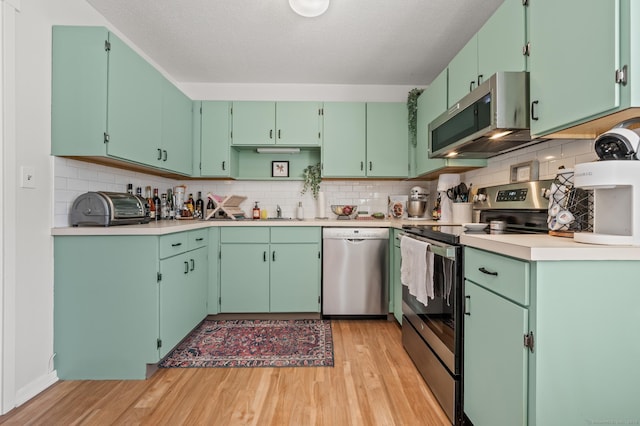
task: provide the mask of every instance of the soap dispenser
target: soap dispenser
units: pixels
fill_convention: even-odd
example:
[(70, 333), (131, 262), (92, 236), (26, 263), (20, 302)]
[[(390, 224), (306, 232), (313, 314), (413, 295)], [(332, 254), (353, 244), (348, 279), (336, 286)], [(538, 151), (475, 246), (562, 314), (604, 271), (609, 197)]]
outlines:
[(254, 207), (253, 206), (252, 217), (254, 219), (260, 219), (260, 209), (258, 205), (258, 203), (256, 200)]
[(299, 202), (297, 209), (297, 214), (296, 216), (298, 220), (303, 220), (304, 218), (304, 210), (302, 206), (302, 202)]

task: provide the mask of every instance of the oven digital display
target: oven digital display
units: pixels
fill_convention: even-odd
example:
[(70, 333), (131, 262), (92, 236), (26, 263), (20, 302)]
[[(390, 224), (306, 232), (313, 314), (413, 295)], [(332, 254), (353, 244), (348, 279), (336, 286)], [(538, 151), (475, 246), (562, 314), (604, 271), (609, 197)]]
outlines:
[(528, 188), (523, 189), (501, 190), (497, 193), (496, 201), (499, 202), (524, 201), (525, 201), (527, 196)]

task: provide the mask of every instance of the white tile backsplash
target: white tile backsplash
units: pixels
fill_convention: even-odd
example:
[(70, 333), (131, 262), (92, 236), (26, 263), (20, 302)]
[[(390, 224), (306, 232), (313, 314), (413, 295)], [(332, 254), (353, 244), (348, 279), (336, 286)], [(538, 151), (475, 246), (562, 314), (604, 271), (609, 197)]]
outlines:
[[(284, 217), (296, 217), (296, 210), (299, 202), (303, 203), (305, 218), (314, 218), (316, 213), (316, 203), (310, 193), (300, 194), (303, 185), (301, 181), (222, 181), (214, 180), (180, 181), (62, 158), (54, 158), (55, 186), (55, 227), (69, 226), (68, 214), (74, 200), (84, 192), (102, 190), (120, 192), (125, 192), (128, 183), (132, 183), (134, 188), (140, 185), (143, 189), (148, 185), (159, 188), (160, 194), (177, 185), (187, 185), (187, 194), (192, 193), (196, 197), (198, 192), (202, 192), (204, 197), (209, 192), (220, 195), (240, 195), (248, 197), (240, 206), (250, 216), (254, 201), (258, 201), (261, 208), (267, 209), (269, 216), (276, 216), (276, 206), (280, 205)], [(320, 189), (325, 192), (325, 211), (331, 217), (330, 204), (357, 204), (361, 209), (367, 209), (371, 213), (380, 211), (386, 212), (388, 194), (408, 194), (411, 187), (416, 185), (416, 182), (324, 180)]]
[[(208, 191), (220, 195), (240, 195), (248, 197), (241, 207), (249, 216), (255, 201), (272, 216), (276, 216), (276, 209), (279, 204), (285, 217), (295, 217), (298, 202), (302, 202), (306, 218), (314, 218), (316, 213), (316, 204), (310, 193), (301, 195), (302, 181), (248, 181), (214, 180), (180, 181), (57, 157), (54, 161), (55, 195), (54, 223), (56, 227), (69, 226), (68, 214), (73, 201), (84, 192), (102, 190), (118, 192), (125, 192), (128, 183), (132, 183), (134, 188), (150, 186), (164, 192), (169, 188), (183, 184), (187, 187), (187, 194), (192, 193), (196, 197), (198, 192), (202, 192), (204, 197)], [(538, 159), (540, 179), (554, 179), (558, 166), (572, 167), (576, 164), (596, 160), (592, 140), (553, 140), (544, 142), (489, 159), (487, 167), (470, 171), (462, 175), (462, 180), (466, 183), (478, 187), (508, 183), (510, 179), (510, 165)], [(330, 204), (357, 204), (361, 210), (366, 209), (370, 212), (387, 212), (387, 195), (408, 195), (412, 186), (422, 186), (435, 195), (437, 180), (429, 182), (410, 181), (344, 180), (324, 180), (320, 189), (325, 192), (326, 212), (329, 217), (333, 217), (330, 211)], [(433, 195), (429, 201), (430, 209), (435, 199)]]

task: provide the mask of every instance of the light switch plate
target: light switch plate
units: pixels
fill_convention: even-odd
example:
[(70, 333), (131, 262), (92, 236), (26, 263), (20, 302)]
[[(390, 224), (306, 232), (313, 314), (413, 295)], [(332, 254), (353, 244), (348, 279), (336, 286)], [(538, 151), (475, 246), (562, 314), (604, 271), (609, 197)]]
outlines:
[(35, 168), (30, 166), (21, 166), (20, 170), (21, 174), (21, 182), (20, 186), (23, 188), (35, 188), (36, 186)]

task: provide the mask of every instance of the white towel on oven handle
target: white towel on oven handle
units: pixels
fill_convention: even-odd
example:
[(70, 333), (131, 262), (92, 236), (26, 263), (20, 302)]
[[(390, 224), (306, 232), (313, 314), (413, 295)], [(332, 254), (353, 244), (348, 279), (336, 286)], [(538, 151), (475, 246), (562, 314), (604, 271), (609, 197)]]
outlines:
[(415, 297), (420, 302), (426, 306), (428, 305), (428, 298), (434, 299), (434, 289), (433, 274), (434, 254), (429, 249), (430, 244), (416, 239), (404, 236), (400, 241), (401, 255), (401, 283), (409, 288), (409, 293)]

